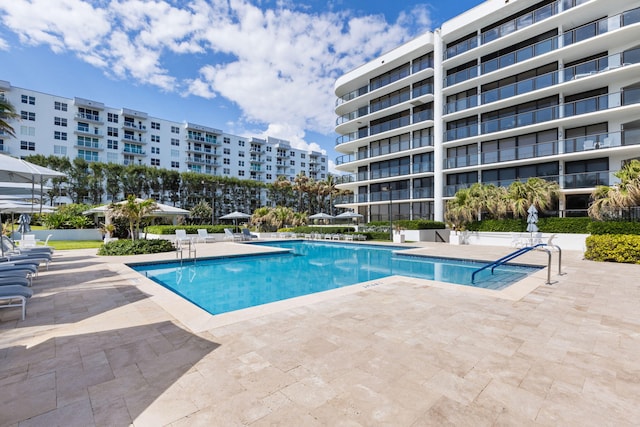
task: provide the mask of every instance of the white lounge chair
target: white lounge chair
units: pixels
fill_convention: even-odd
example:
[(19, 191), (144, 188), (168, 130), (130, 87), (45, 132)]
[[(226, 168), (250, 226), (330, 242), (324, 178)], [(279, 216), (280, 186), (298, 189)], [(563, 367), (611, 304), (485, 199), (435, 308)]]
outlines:
[(205, 229), (199, 229), (197, 230), (198, 234), (197, 241), (206, 243), (211, 242), (215, 242), (216, 240), (214, 235), (207, 233), (209, 232)]
[(184, 244), (188, 244), (191, 242), (191, 238), (188, 237), (186, 230), (182, 229), (176, 229), (175, 232), (176, 238), (175, 242), (177, 247), (181, 247)]
[(230, 229), (226, 228), (224, 229), (225, 235), (224, 240), (229, 241), (240, 241), (242, 240), (242, 236), (238, 234), (233, 233)]

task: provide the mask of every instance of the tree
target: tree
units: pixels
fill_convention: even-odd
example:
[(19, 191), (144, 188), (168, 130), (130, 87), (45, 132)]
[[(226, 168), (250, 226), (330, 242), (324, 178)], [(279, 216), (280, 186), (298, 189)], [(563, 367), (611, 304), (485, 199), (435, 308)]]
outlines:
[(156, 202), (152, 199), (142, 200), (138, 199), (133, 195), (128, 195), (125, 201), (116, 204), (112, 203), (108, 208), (107, 215), (111, 214), (115, 217), (125, 218), (129, 224), (129, 231), (131, 239), (135, 241), (139, 234), (140, 224), (143, 218), (151, 213), (157, 206)]
[(9, 120), (17, 119), (21, 116), (15, 113), (15, 108), (9, 101), (4, 98), (0, 98), (0, 133), (4, 132), (5, 133), (15, 137), (15, 133), (13, 127), (9, 124)]
[(212, 208), (206, 201), (202, 200), (196, 204), (190, 211), (190, 217), (193, 219), (198, 219), (200, 224), (207, 224), (211, 220), (212, 214)]
[(507, 199), (511, 210), (516, 218), (521, 217), (526, 217), (529, 208), (532, 204), (540, 211), (546, 210), (551, 207), (554, 201), (559, 196), (559, 187), (556, 182), (548, 181), (541, 178), (530, 178), (525, 182), (517, 181), (513, 182), (507, 189)]
[(621, 181), (613, 186), (598, 186), (594, 191), (591, 196), (593, 200), (588, 209), (589, 216), (595, 219), (601, 220), (608, 216), (616, 216), (621, 209), (638, 206), (640, 205), (640, 161), (633, 160), (628, 163), (619, 171), (613, 174)]

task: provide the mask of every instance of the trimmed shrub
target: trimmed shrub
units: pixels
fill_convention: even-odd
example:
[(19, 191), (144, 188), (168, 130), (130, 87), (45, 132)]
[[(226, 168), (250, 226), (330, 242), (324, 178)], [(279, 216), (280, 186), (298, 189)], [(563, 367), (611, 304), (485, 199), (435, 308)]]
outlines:
[(173, 235), (177, 229), (182, 229), (186, 230), (187, 234), (197, 234), (197, 229), (206, 229), (208, 233), (224, 233), (224, 228), (233, 228), (233, 225), (164, 225), (154, 225), (146, 227), (145, 231), (152, 234)]
[[(589, 234), (588, 227), (592, 222), (590, 218), (586, 217), (565, 218), (549, 217), (547, 218), (540, 218), (537, 224), (541, 232), (550, 233), (564, 233)], [(526, 219), (503, 219), (499, 220), (491, 220), (475, 221), (466, 228), (471, 231), (498, 232), (524, 232), (527, 227)]]
[(606, 234), (621, 235), (621, 234), (628, 235), (640, 235), (640, 222), (612, 221), (594, 221), (589, 224), (588, 230), (593, 235), (602, 235)]
[(590, 260), (599, 261), (640, 264), (640, 236), (634, 235), (591, 235), (586, 240), (586, 247), (585, 258)]
[[(393, 223), (394, 228), (399, 227), (408, 230), (414, 230), (437, 229), (445, 229), (446, 227), (444, 222), (425, 220), (394, 220)], [(389, 221), (375, 221), (367, 224), (367, 226), (372, 226), (389, 227)]]
[(174, 251), (175, 249), (172, 242), (163, 239), (151, 240), (145, 240), (141, 239), (136, 241), (126, 240), (122, 240), (112, 241), (103, 245), (98, 251), (98, 255), (116, 256), (121, 255), (126, 255), (149, 254)]

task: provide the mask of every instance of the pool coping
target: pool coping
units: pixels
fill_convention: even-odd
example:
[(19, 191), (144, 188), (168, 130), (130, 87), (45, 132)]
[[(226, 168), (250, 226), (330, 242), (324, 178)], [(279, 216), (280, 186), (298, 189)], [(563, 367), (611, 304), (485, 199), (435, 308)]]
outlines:
[[(409, 285), (418, 288), (430, 287), (447, 290), (455, 294), (471, 295), (518, 301), (546, 282), (546, 273), (544, 268), (537, 271), (503, 289), (494, 290), (412, 277), (395, 275), (355, 284), (242, 309), (230, 312), (213, 315), (200, 307), (131, 268), (128, 264), (112, 264), (111, 268), (122, 277), (140, 290), (189, 329), (196, 333), (241, 322), (284, 311), (314, 304), (331, 299), (363, 292), (370, 292), (380, 288)], [(270, 247), (266, 245), (258, 245), (265, 250), (250, 254), (241, 254), (248, 256), (282, 252), (282, 248)], [(418, 251), (422, 248), (406, 248), (407, 252)], [(153, 261), (129, 264), (155, 264)], [(216, 258), (232, 257), (236, 255), (224, 255)], [(156, 263), (166, 263), (172, 261), (164, 260)], [(520, 264), (522, 265), (540, 266), (535, 264)]]

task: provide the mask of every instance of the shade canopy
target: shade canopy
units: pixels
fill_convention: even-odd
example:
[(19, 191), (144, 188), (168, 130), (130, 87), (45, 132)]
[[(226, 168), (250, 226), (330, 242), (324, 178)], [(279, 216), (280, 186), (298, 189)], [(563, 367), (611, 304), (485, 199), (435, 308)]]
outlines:
[(18, 182), (0, 182), (0, 196), (14, 195), (23, 196), (30, 199), (32, 191), (39, 194), (39, 193), (50, 190), (51, 187), (37, 185), (35, 187), (32, 183)]
[(322, 212), (309, 216), (309, 219), (334, 219), (335, 217), (331, 215)]
[(359, 218), (363, 218), (363, 215), (353, 212), (348, 211), (340, 214), (335, 217), (337, 219), (348, 219)]
[(51, 178), (64, 177), (65, 174), (45, 167), (39, 166), (21, 159), (12, 157), (6, 155), (0, 154), (0, 181), (16, 183), (39, 183), (47, 180)]
[(0, 213), (30, 213), (35, 212), (46, 213), (50, 213), (55, 211), (55, 207), (44, 205), (21, 202), (14, 200), (0, 200)]
[[(156, 208), (148, 216), (161, 216), (184, 215), (188, 215), (190, 212), (187, 210), (164, 204), (156, 202)], [(82, 213), (87, 214), (92, 214), (105, 215), (111, 205), (112, 204), (108, 204), (92, 208)], [(145, 200), (136, 197), (136, 202), (140, 203)], [(127, 201), (122, 201), (115, 204), (122, 204), (127, 203)]]
[(252, 215), (237, 211), (233, 212), (220, 217), (219, 219), (227, 220), (232, 219), (230, 220), (247, 219), (251, 218), (251, 216)]

